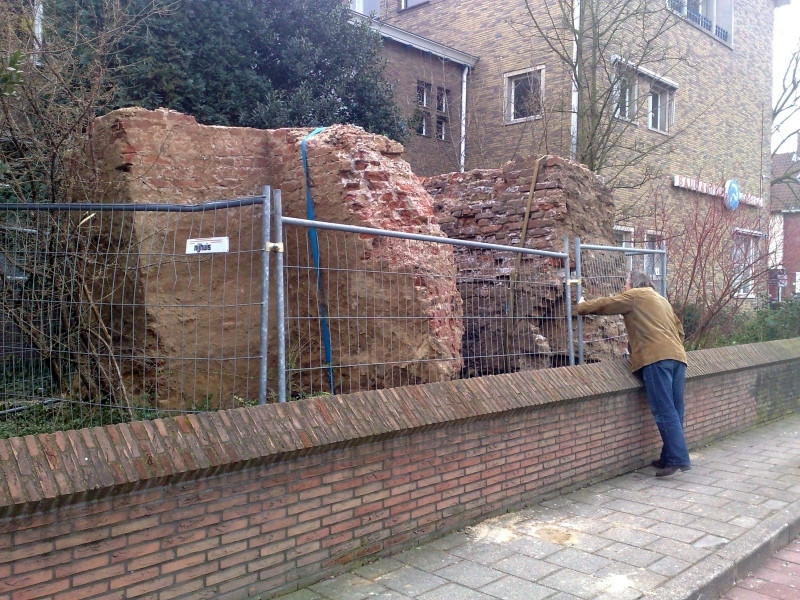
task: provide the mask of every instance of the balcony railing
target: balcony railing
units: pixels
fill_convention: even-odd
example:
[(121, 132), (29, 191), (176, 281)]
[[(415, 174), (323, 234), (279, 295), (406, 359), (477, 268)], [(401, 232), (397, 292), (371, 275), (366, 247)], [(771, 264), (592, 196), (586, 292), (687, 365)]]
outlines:
[(668, 5), (671, 10), (698, 26), (707, 31), (723, 42), (729, 43), (730, 39), (730, 31), (712, 22), (712, 20), (700, 13), (696, 2), (691, 2), (687, 8), (687, 0), (668, 0)]
[(704, 29), (708, 31), (712, 31), (712, 21), (708, 18), (698, 13), (691, 11), (687, 11), (687, 18), (692, 22), (698, 25)]

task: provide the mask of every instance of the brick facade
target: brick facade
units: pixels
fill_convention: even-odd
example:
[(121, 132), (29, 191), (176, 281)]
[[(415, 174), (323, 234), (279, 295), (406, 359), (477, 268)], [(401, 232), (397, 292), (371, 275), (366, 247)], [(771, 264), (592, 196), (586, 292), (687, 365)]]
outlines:
[[(733, 13), (727, 42), (686, 18), (673, 14), (668, 21), (673, 25), (657, 37), (671, 55), (681, 60), (646, 59), (642, 67), (676, 84), (674, 118), (667, 135), (649, 129), (644, 114), (620, 142), (620, 147), (666, 143), (623, 172), (627, 183), (645, 180), (645, 184), (615, 189), (616, 223), (633, 229), (631, 240), (641, 244), (649, 233), (661, 239), (684, 234), (674, 231), (675, 214), (686, 214), (696, 202), (701, 215), (723, 197), (673, 185), (675, 175), (694, 179), (720, 190), (728, 180), (737, 179), (743, 194), (758, 198), (769, 196), (761, 176), (769, 176), (772, 71), (771, 52), (774, 0), (730, 0)], [(468, 76), (466, 168), (494, 168), (513, 158), (535, 154), (570, 155), (571, 78), (562, 62), (532, 26), (527, 6), (536, 14), (546, 14), (541, 0), (504, 2), (483, 0), (465, 5), (454, 0), (431, 0), (403, 10), (399, 0), (381, 0), (380, 19), (404, 30), (468, 52), (480, 59)], [(547, 118), (504, 124), (504, 75), (532, 68), (543, 68), (543, 101), (550, 109)], [(740, 229), (766, 234), (764, 208), (743, 203), (733, 218)], [(410, 144), (405, 157), (419, 175), (436, 175), (434, 164)], [(665, 2), (653, 0), (652, 9), (665, 11)], [(391, 70), (399, 57), (387, 52)], [(607, 48), (609, 54), (626, 52), (619, 48)], [(413, 63), (404, 63), (402, 70), (414, 70)], [(640, 82), (639, 94), (647, 94), (647, 87)], [(622, 163), (630, 156), (618, 155)]]
[[(461, 84), (462, 70), (460, 66), (387, 39), (382, 50), (387, 61), (385, 76), (394, 87), (395, 99), (412, 126), (405, 144), (405, 158), (413, 157), (416, 175), (427, 175), (459, 171), (461, 113)], [(430, 85), (430, 94), (426, 108), (419, 105), (417, 87), (419, 83)], [(438, 90), (445, 90), (447, 98), (444, 107), (437, 106)], [(422, 117), (428, 120), (424, 135), (417, 132)], [(444, 125), (443, 139), (438, 135), (437, 120)]]
[(794, 294), (800, 294), (800, 211), (786, 212), (782, 213), (783, 221), (783, 266), (785, 267), (787, 276), (787, 285), (784, 289), (785, 296), (790, 296)]
[[(0, 600), (39, 598), (89, 600), (140, 596), (159, 599), (269, 597), (502, 511), (643, 466), (656, 452), (660, 442), (640, 386), (622, 360), (583, 366), (528, 372), (294, 402), (0, 441)], [(687, 436), (694, 447), (800, 409), (796, 378), (800, 362), (799, 339), (692, 352), (687, 383)]]

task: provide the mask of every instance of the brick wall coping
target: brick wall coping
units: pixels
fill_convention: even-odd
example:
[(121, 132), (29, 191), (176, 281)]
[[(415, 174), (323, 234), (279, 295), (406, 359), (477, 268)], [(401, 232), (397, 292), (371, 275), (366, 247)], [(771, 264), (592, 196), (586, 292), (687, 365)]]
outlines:
[[(95, 499), (140, 488), (156, 486), (277, 461), (296, 455), (375, 439), (516, 410), (534, 410), (544, 405), (639, 388), (640, 383), (629, 371), (626, 359), (599, 363), (325, 397), (310, 398), (294, 402), (191, 415), (0, 440), (0, 517), (48, 509), (56, 505)], [(701, 378), (709, 375), (800, 359), (800, 338), (690, 352), (688, 378)]]

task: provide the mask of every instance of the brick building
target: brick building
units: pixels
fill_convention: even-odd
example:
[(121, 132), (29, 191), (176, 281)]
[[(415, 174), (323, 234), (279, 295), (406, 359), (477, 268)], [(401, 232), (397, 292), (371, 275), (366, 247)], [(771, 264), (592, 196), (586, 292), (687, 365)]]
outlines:
[[(734, 248), (726, 270), (736, 269), (741, 281), (754, 272), (753, 264), (766, 250), (767, 215), (764, 184), (770, 169), (770, 145), (773, 9), (789, 0), (653, 0), (648, 6), (651, 33), (613, 39), (598, 53), (599, 40), (582, 43), (581, 52), (602, 57), (593, 67), (595, 73), (613, 80), (609, 96), (596, 101), (614, 104), (605, 131), (618, 138), (607, 164), (616, 163), (617, 171), (590, 166), (616, 188), (618, 242), (652, 247), (679, 235), (675, 214), (704, 227), (724, 225)], [(374, 27), (384, 35), (388, 77), (395, 85), (396, 98), (414, 125), (405, 155), (415, 172), (423, 176), (456, 170), (495, 167), (516, 157), (537, 154), (575, 155), (578, 107), (570, 70), (546, 38), (551, 34), (534, 29), (531, 15), (546, 15), (546, 6), (580, 7), (580, 0), (511, 0), (475, 0), (467, 4), (456, 0), (352, 0), (351, 9), (376, 16)], [(575, 51), (570, 39), (562, 39), (565, 55)], [(755, 285), (746, 285), (739, 295), (755, 296)], [(724, 206), (731, 214), (708, 217)], [(632, 50), (626, 40), (639, 45)]]
[(781, 299), (794, 296), (800, 296), (800, 132), (797, 136), (797, 151), (776, 154), (772, 161), (772, 169), (773, 179), (782, 178), (782, 181), (772, 185), (770, 194), (771, 204), (771, 217), (770, 236), (773, 249), (773, 258), (770, 273), (769, 294), (774, 299)]

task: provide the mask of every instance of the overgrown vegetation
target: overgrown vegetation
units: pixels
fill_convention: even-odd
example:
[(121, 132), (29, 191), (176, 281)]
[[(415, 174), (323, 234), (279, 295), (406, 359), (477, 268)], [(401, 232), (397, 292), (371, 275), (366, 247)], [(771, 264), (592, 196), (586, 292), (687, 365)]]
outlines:
[(718, 345), (723, 346), (767, 341), (800, 337), (800, 300), (794, 299), (778, 303), (770, 303), (756, 311), (739, 313), (734, 319), (731, 333), (720, 337)]
[(347, 3), (335, 0), (176, 0), (169, 5), (169, 10), (144, 21), (127, 40), (116, 57), (122, 69), (116, 79), (115, 106), (167, 107), (196, 117), (200, 123), (265, 128), (329, 125), (339, 123), (354, 124), (401, 141), (407, 136), (408, 127), (397, 108), (391, 87), (383, 77), (382, 41), (366, 21), (354, 20)]

